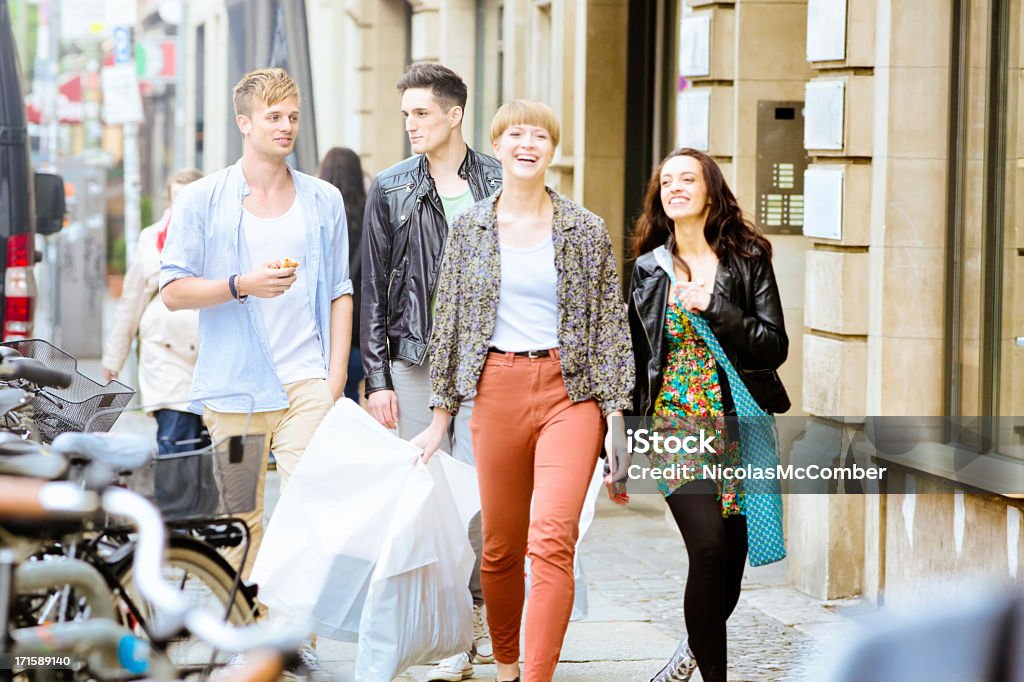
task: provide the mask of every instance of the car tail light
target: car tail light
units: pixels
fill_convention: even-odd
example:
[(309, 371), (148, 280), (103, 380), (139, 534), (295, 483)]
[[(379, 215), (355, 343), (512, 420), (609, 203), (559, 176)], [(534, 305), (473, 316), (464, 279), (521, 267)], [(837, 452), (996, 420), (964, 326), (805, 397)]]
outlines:
[(5, 305), (3, 325), (3, 337), (5, 341), (31, 338), (33, 331), (35, 289), (32, 269), (34, 252), (30, 234), (16, 234), (7, 239), (7, 267), (5, 275)]

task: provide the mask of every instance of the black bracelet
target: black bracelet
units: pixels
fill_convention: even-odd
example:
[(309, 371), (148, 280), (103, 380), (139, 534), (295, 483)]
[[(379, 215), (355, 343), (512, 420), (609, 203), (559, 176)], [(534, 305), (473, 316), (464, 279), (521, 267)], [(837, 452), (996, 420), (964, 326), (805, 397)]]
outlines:
[(234, 274), (229, 276), (228, 283), (230, 293), (233, 299), (243, 304), (247, 299), (249, 295), (239, 295), (239, 292), (237, 288), (237, 281), (241, 275), (239, 274)]

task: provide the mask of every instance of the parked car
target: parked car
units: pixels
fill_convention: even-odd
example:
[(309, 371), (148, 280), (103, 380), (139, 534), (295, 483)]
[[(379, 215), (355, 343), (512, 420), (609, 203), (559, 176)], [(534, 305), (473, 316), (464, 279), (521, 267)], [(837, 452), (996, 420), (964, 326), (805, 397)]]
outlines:
[(64, 183), (60, 176), (49, 173), (33, 173), (30, 158), (30, 141), (27, 130), (21, 71), (13, 34), (8, 0), (0, 0), (0, 282), (3, 286), (0, 290), (0, 334), (4, 341), (32, 338), (36, 297), (34, 265), (41, 257), (35, 247), (35, 234), (49, 235), (57, 232), (62, 228), (65, 209)]

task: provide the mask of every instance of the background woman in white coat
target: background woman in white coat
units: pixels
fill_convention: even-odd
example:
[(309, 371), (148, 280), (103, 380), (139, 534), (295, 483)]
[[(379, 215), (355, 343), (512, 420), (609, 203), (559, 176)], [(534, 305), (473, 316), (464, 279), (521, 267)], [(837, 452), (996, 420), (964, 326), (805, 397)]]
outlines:
[[(103, 374), (106, 381), (118, 378), (129, 353), (132, 340), (138, 337), (138, 388), (141, 402), (156, 419), (159, 454), (163, 455), (194, 450), (210, 444), (201, 416), (185, 410), (198, 350), (198, 310), (169, 311), (158, 295), (161, 253), (169, 227), (174, 198), (184, 186), (202, 177), (201, 171), (191, 169), (176, 172), (169, 179), (167, 190), (168, 206), (159, 221), (141, 231), (131, 264), (125, 276), (123, 292), (116, 311), (113, 327), (107, 339), (102, 360)], [(187, 472), (182, 471), (171, 481), (167, 475), (158, 479), (171, 487), (164, 496), (158, 490), (158, 498), (173, 500), (191, 488), (197, 493)]]

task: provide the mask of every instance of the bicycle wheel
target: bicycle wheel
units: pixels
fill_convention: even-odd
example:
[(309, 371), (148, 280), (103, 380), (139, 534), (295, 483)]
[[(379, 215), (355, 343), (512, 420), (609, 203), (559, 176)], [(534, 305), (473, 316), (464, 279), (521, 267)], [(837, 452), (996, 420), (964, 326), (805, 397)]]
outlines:
[[(225, 617), (230, 624), (238, 626), (254, 622), (254, 604), (240, 586), (229, 609), (229, 601), (236, 573), (212, 547), (191, 538), (172, 537), (165, 555), (163, 575), (166, 580), (183, 591), (191, 605), (209, 609)], [(215, 651), (210, 646), (188, 633), (184, 633), (166, 644), (167, 654), (183, 675), (202, 671), (208, 666), (225, 664), (232, 653)], [(139, 596), (133, 582), (131, 561), (126, 561), (118, 579), (128, 598), (136, 608), (142, 621), (150, 622), (154, 619), (149, 604)], [(121, 604), (125, 623), (143, 638), (148, 634), (125, 604)]]

